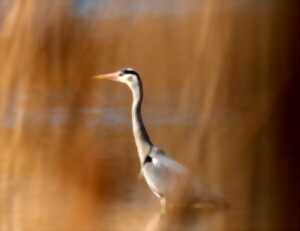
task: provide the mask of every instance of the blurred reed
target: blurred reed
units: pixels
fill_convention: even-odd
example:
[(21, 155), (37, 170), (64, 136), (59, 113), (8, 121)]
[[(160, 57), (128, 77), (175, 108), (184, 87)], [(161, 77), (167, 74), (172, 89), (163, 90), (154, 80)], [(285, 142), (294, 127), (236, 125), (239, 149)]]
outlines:
[[(280, 4), (275, 1), (266, 7), (257, 2), (241, 5), (228, 1), (213, 0), (207, 1), (187, 1), (192, 7), (188, 12), (179, 15), (147, 14), (134, 13), (106, 18), (96, 14), (83, 16), (74, 13), (74, 3), (70, 1), (59, 1), (15, 0), (3, 5), (1, 13), (0, 56), (0, 113), (1, 117), (0, 207), (0, 229), (4, 231), (23, 230), (197, 230), (205, 229), (220, 230), (244, 229), (251, 230), (280, 230), (285, 224), (283, 207), (285, 195), (279, 184), (287, 178), (277, 176), (280, 169), (280, 117), (277, 113), (280, 109), (280, 98), (290, 82), (283, 77), (287, 65), (277, 60), (280, 53), (286, 54), (285, 46), (280, 39), (285, 27)], [(139, 169), (135, 148), (131, 134), (129, 114), (130, 94), (118, 85), (94, 82), (90, 77), (96, 74), (115, 70), (130, 65), (141, 73), (145, 88), (144, 116), (154, 142), (168, 151), (172, 156), (185, 164), (207, 184), (223, 193), (233, 208), (229, 211), (212, 215), (188, 213), (179, 213), (163, 218), (156, 214), (158, 204), (146, 187), (137, 180)], [(125, 122), (115, 125), (106, 120), (104, 110), (108, 108), (125, 108)], [(145, 1), (127, 1), (101, 11), (109, 15), (110, 11), (136, 4), (145, 4)], [(274, 28), (273, 22), (283, 22)], [(109, 119), (120, 111), (108, 115)]]

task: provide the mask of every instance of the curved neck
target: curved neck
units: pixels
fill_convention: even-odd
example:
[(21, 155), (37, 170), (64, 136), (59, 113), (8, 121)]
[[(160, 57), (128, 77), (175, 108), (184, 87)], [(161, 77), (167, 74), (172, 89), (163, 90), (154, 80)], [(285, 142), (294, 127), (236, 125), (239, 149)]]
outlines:
[(142, 117), (141, 109), (143, 98), (143, 90), (141, 82), (138, 84), (130, 87), (133, 96), (132, 109), (132, 121), (133, 133), (140, 161), (142, 163), (150, 150), (152, 143), (146, 130), (143, 122)]

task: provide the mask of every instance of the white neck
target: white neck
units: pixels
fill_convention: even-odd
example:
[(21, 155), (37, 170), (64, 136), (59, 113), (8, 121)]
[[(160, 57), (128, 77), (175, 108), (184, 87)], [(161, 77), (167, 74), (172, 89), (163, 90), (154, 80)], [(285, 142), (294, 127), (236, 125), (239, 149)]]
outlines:
[(133, 98), (132, 107), (132, 121), (133, 133), (139, 157), (141, 164), (142, 164), (146, 156), (149, 152), (152, 145), (152, 144), (143, 123), (141, 112), (141, 106), (143, 98), (143, 91), (141, 85), (135, 84), (137, 85), (129, 86), (131, 90)]

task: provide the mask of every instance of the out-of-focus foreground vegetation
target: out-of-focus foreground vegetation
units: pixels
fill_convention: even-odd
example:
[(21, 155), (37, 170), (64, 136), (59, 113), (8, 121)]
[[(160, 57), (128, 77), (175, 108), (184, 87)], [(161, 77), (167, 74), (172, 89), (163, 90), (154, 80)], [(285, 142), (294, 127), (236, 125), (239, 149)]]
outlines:
[[(299, 147), (296, 136), (299, 111), (297, 104), (295, 51), (297, 18), (292, 3), (250, 1), (242, 4), (219, 0), (187, 1), (192, 7), (180, 14), (130, 13), (110, 16), (109, 10), (116, 10), (137, 4), (143, 5), (145, 1), (125, 1), (103, 11), (94, 10), (92, 15), (77, 14), (72, 2), (62, 1), (15, 0), (5, 1), (1, 6), (0, 61), (0, 225), (0, 231), (33, 230), (200, 230), (284, 230), (299, 228), (299, 170)], [(231, 205), (229, 210), (206, 214), (191, 212), (161, 217), (156, 214), (159, 210), (159, 203), (143, 182), (138, 180), (139, 166), (130, 126), (130, 93), (124, 86), (105, 82), (98, 82), (90, 78), (96, 74), (115, 70), (128, 65), (138, 70), (144, 82), (145, 98), (143, 110), (146, 124), (154, 143), (168, 151), (173, 157), (186, 165), (209, 186), (223, 193)], [(101, 12), (105, 12), (106, 17), (101, 17)]]

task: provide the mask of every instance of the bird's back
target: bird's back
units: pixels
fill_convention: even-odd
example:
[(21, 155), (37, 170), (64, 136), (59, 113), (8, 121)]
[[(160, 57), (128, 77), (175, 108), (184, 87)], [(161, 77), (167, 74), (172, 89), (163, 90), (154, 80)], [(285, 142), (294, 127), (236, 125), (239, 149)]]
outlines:
[(188, 170), (183, 166), (171, 158), (166, 155), (163, 151), (155, 147), (154, 146), (149, 154), (149, 161), (143, 164), (143, 169), (142, 167), (143, 174), (147, 183), (153, 192), (157, 195), (164, 197), (168, 197), (180, 184), (182, 179), (188, 174)]
[(182, 194), (184, 195), (184, 199), (193, 203), (223, 203), (223, 196), (211, 191), (206, 187), (195, 177), (182, 165), (170, 157), (166, 155), (166, 153), (154, 146), (149, 154), (149, 160), (143, 164), (142, 171), (146, 181), (150, 188), (156, 196), (160, 197), (164, 197), (170, 200), (177, 199)]

